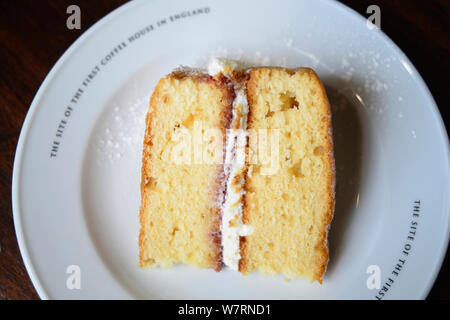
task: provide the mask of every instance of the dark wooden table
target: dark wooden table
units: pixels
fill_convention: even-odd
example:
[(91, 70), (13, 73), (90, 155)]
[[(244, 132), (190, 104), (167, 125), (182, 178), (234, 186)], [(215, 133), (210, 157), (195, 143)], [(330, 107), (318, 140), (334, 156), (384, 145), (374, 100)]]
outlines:
[[(127, 1), (121, 0), (19, 0), (0, 0), (0, 35), (1, 39), (0, 54), (0, 154), (0, 299), (39, 299), (23, 265), (18, 247), (14, 230), (11, 203), (11, 185), (13, 161), (18, 138), (23, 121), (33, 98), (42, 81), (57, 60), (72, 43), (89, 27), (105, 15)], [(373, 3), (381, 7), (381, 27), (406, 54), (419, 71), (433, 94), (448, 128), (450, 94), (448, 77), (450, 72), (450, 0), (423, 1), (398, 0), (344, 0), (343, 2), (366, 16), (366, 8)], [(429, 298), (433, 299), (450, 299), (450, 263), (448, 253)], [(69, 30), (66, 26), (66, 8), (72, 4), (77, 4), (81, 9), (81, 30)]]

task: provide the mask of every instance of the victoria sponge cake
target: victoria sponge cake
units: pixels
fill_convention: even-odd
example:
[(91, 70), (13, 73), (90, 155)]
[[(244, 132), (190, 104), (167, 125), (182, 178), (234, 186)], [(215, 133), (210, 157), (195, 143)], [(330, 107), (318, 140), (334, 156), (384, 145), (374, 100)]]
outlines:
[(327, 236), (334, 211), (334, 197), (335, 177), (330, 107), (323, 85), (314, 71), (308, 68), (247, 67), (236, 61), (215, 58), (211, 60), (208, 70), (179, 69), (161, 79), (153, 92), (147, 117), (143, 151), (139, 242), (141, 267), (168, 267), (180, 263), (219, 271), (224, 267), (247, 274), (257, 271), (263, 274), (282, 274), (287, 278), (304, 277), (311, 281), (322, 282), (329, 258)]

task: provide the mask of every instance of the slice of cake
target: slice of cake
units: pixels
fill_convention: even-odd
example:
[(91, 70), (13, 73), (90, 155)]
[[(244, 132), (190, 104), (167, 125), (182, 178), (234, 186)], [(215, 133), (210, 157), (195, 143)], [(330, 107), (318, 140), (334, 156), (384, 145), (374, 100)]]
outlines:
[[(185, 71), (177, 71), (160, 80), (152, 95), (146, 121), (141, 178), (141, 197), (140, 220), (141, 227), (139, 239), (141, 267), (152, 267), (156, 266), (169, 267), (178, 263), (219, 270), (222, 266), (220, 234), (220, 208), (219, 203), (223, 202), (223, 193), (221, 184), (223, 172), (223, 162), (222, 151), (225, 141), (217, 141), (211, 148), (211, 140), (203, 141), (205, 128), (215, 128), (225, 139), (225, 130), (229, 126), (231, 106), (235, 94), (225, 78), (215, 79), (208, 75)], [(215, 160), (213, 155), (206, 161), (207, 156), (215, 153), (219, 155)]]
[[(301, 68), (292, 70), (279, 68), (253, 68), (250, 72), (247, 87), (249, 109), (248, 130), (254, 133), (258, 132), (256, 139), (261, 139), (259, 132), (277, 132), (278, 145), (269, 145), (268, 150), (276, 153), (269, 156), (272, 161), (264, 163), (260, 154), (262, 150), (258, 148), (258, 162), (249, 165), (245, 185), (243, 222), (253, 228), (253, 234), (241, 238), (241, 257), (239, 270), (245, 274), (257, 270), (269, 274), (280, 273), (290, 278), (303, 276), (312, 281), (317, 280), (321, 282), (328, 260), (327, 231), (334, 212), (334, 167), (330, 107), (323, 87), (318, 77), (311, 69)], [(278, 160), (279, 165), (273, 166), (273, 159)]]
[(141, 195), (140, 267), (169, 266), (180, 263), (219, 270), (224, 266), (247, 274), (254, 271), (270, 274), (280, 273), (289, 278), (302, 277), (321, 282), (328, 262), (327, 231), (334, 212), (334, 167), (330, 109), (324, 89), (316, 74), (308, 68), (288, 69), (272, 67), (245, 68), (237, 62), (215, 58), (210, 65), (208, 74), (197, 71), (177, 71), (160, 80), (152, 96), (148, 113), (143, 155)]

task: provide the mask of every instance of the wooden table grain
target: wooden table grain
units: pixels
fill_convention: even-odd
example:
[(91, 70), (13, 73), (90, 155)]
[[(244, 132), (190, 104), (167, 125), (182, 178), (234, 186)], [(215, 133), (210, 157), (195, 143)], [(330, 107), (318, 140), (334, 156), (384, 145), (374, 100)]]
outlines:
[[(0, 0), (0, 124), (0, 255), (0, 299), (39, 299), (24, 267), (18, 247), (14, 229), (11, 204), (11, 185), (13, 161), (18, 138), (23, 121), (33, 98), (43, 80), (57, 60), (76, 39), (93, 24), (105, 15), (127, 1), (121, 0), (18, 0)], [(424, 1), (396, 0), (343, 0), (343, 2), (363, 15), (368, 16), (366, 10), (369, 5), (376, 4), (381, 8), (381, 28), (407, 55), (419, 71), (430, 89), (448, 126), (450, 91), (448, 87), (448, 75), (450, 71), (450, 2), (446, 0)], [(440, 273), (428, 298), (433, 299), (450, 299), (450, 263), (448, 253)], [(81, 30), (69, 30), (66, 26), (66, 21), (69, 16), (66, 12), (67, 6), (77, 4), (81, 9)]]

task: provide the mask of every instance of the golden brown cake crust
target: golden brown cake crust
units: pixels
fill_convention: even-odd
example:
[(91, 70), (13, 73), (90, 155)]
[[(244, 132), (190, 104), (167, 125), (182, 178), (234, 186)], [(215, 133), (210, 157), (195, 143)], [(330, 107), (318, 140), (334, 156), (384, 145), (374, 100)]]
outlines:
[[(327, 196), (327, 208), (322, 217), (320, 224), (320, 243), (317, 248), (320, 253), (316, 258), (314, 270), (310, 280), (313, 281), (317, 280), (321, 283), (328, 263), (329, 253), (327, 238), (329, 226), (333, 217), (335, 204), (335, 168), (333, 150), (331, 115), (329, 103), (324, 87), (317, 75), (312, 69), (306, 68), (289, 69), (274, 67), (263, 67), (259, 68), (252, 68), (250, 72), (250, 78), (247, 84), (247, 93), (249, 105), (249, 120), (248, 127), (252, 129), (252, 110), (255, 103), (253, 97), (257, 96), (256, 86), (261, 76), (261, 71), (274, 70), (280, 70), (292, 75), (298, 73), (306, 74), (313, 79), (318, 84), (320, 99), (326, 103), (326, 107), (321, 120), (324, 124), (328, 133), (326, 139), (321, 143), (324, 145), (327, 156), (328, 176), (326, 177), (328, 189)], [(241, 259), (239, 265), (239, 271), (246, 275), (256, 269), (250, 265), (249, 256), (249, 246), (247, 240), (248, 237), (241, 237), (240, 243), (241, 247)], [(248, 219), (250, 210), (248, 200), (249, 184), (247, 178), (244, 187), (247, 192), (244, 198), (243, 222), (247, 224), (252, 222)], [(247, 149), (247, 159), (248, 157), (248, 147)]]

